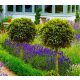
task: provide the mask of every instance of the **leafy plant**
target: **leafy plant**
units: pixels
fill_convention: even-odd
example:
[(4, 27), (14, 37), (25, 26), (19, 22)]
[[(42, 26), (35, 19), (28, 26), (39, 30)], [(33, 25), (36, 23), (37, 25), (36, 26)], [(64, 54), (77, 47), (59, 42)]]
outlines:
[(57, 18), (50, 20), (44, 24), (44, 26), (41, 30), (42, 40), (44, 45), (49, 47), (53, 49), (55, 49), (55, 54), (56, 52), (55, 59), (55, 68), (57, 75), (59, 75), (58, 64), (58, 50), (61, 48), (69, 47), (74, 38), (74, 31), (72, 27), (67, 20), (64, 20)]
[(1, 21), (0, 23), (0, 29), (4, 28), (3, 27), (3, 23)]
[(10, 29), (9, 36), (12, 41), (21, 42), (19, 43), (25, 42), (29, 42), (34, 39), (36, 32), (34, 23), (30, 20), (32, 19), (24, 18), (17, 18), (19, 19), (14, 19), (9, 26)]
[(2, 24), (3, 22), (7, 22), (11, 19), (13, 18), (10, 16), (6, 17), (5, 17), (1, 20)]
[(73, 64), (67, 72), (67, 75), (72, 76), (80, 76), (80, 64), (75, 64), (74, 66)]
[(41, 23), (40, 22), (40, 18), (41, 14), (40, 11), (41, 13), (41, 8), (37, 8), (36, 10), (35, 21), (34, 23), (37, 24)]
[[(22, 46), (24, 54), (24, 60), (26, 63), (30, 63), (34, 68), (44, 70), (52, 70), (55, 66), (54, 62), (55, 64), (55, 51), (53, 50), (51, 50), (42, 46), (43, 45), (35, 44), (37, 45), (32, 45), (25, 43), (23, 43)], [(66, 72), (68, 68), (69, 68), (71, 64), (71, 60), (66, 56), (65, 56), (63, 52), (58, 52), (59, 58), (58, 59), (59, 67), (59, 71), (60, 75), (66, 75)], [(19, 57), (20, 56), (19, 52), (20, 54), (20, 47), (19, 49), (20, 44), (18, 43), (14, 43), (11, 41), (10, 40), (6, 40), (4, 44), (4, 47), (9, 53), (14, 55), (15, 56)]]
[(22, 76), (37, 76), (42, 75), (44, 71), (43, 72), (40, 70), (35, 69), (30, 66), (32, 65), (26, 64), (21, 60), (11, 55), (5, 50), (4, 50), (2, 46), (0, 44), (0, 61), (2, 61), (6, 67), (7, 67), (17, 75)]
[(71, 60), (73, 64), (79, 64), (80, 62), (80, 57), (79, 59), (80, 53), (79, 49), (80, 51), (80, 43), (76, 41), (75, 41), (71, 47), (63, 49), (61, 49)]
[(7, 31), (7, 26), (3, 26), (5, 25), (2, 23), (7, 22), (11, 19), (13, 18), (10, 16), (9, 17), (5, 17), (1, 19), (0, 24), (0, 26), (1, 32), (5, 32), (6, 29)]
[(0, 43), (4, 43), (7, 38), (8, 40), (8, 35), (5, 31), (5, 33), (0, 34)]

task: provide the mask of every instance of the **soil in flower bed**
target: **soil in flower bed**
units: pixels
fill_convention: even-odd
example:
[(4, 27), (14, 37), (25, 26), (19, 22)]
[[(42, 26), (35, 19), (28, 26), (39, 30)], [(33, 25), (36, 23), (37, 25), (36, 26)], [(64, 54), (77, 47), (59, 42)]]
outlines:
[(16, 74), (15, 74), (11, 71), (5, 66), (4, 65), (1, 61), (0, 64), (0, 76), (16, 76)]

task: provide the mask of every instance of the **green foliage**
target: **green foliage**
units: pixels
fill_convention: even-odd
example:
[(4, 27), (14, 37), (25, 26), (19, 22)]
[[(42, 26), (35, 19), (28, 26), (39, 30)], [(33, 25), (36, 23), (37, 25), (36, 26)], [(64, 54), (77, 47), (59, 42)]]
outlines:
[(43, 75), (47, 76), (56, 76), (57, 73), (53, 70), (49, 70), (51, 71), (46, 71), (48, 72)]
[(3, 23), (1, 21), (0, 23), (0, 29), (4, 28), (3, 27)]
[[(56, 75), (57, 74), (56, 71), (55, 70), (55, 66), (54, 61), (52, 64), (51, 57), (49, 56), (44, 56), (46, 55), (43, 56), (37, 55), (33, 57), (33, 59), (32, 57), (30, 61), (30, 58), (27, 62), (31, 64), (34, 68), (42, 70), (50, 70), (44, 75), (49, 75), (47, 76), (51, 75), (49, 76), (53, 75)], [(66, 72), (69, 68), (71, 64), (71, 62), (68, 62), (64, 61), (64, 63), (60, 64), (59, 65), (59, 74), (62, 75), (66, 75), (67, 73)], [(56, 74), (52, 74), (55, 73), (56, 73)], [(52, 73), (52, 71), (53, 71), (53, 72)]]
[(62, 49), (61, 49), (71, 60), (73, 64), (79, 64), (80, 62), (80, 56), (79, 58), (80, 54), (80, 42), (74, 42), (72, 46), (68, 48)]
[(9, 31), (9, 36), (12, 41), (21, 42), (21, 43), (24, 42), (29, 42), (34, 39), (36, 32), (34, 23), (30, 20), (32, 19), (24, 18), (17, 18), (19, 19), (14, 19), (8, 27), (9, 27), (10, 33)]
[(72, 62), (68, 62), (67, 64), (64, 60), (64, 63), (60, 64), (59, 64), (58, 68), (59, 66), (59, 74), (63, 76), (66, 76), (67, 74), (67, 70), (69, 70), (69, 69), (72, 64)]
[(6, 22), (7, 22), (11, 19), (13, 18), (10, 16), (7, 17), (5, 17), (1, 19), (0, 24), (0, 29), (7, 30), (7, 26), (4, 27), (3, 23)]
[(0, 12), (2, 12), (3, 11), (2, 6), (1, 4), (0, 6)]
[(8, 38), (8, 34), (7, 33), (4, 33), (0, 34), (0, 43), (4, 43), (4, 41)]
[(26, 64), (22, 61), (19, 59), (15, 57), (10, 55), (7, 51), (3, 49), (1, 45), (0, 46), (0, 61), (2, 61), (5, 65), (7, 67), (16, 74), (20, 76), (38, 76), (43, 74), (41, 70), (37, 70), (31, 67), (31, 65), (27, 64)]
[(42, 42), (41, 38), (39, 34), (39, 32), (43, 26), (43, 24), (39, 24), (35, 26), (36, 31), (37, 30), (35, 39), (30, 43), (32, 44), (42, 44)]
[(80, 76), (80, 64), (75, 64), (77, 65), (72, 65), (68, 71), (67, 70), (67, 75), (72, 76)]
[(35, 27), (38, 33), (43, 27), (43, 24), (37, 24)]
[(40, 18), (41, 14), (40, 11), (41, 13), (41, 8), (37, 8), (36, 10), (35, 21), (34, 23), (37, 24), (41, 23), (40, 22)]
[[(45, 70), (49, 69), (48, 68), (48, 64), (50, 63), (51, 64), (51, 62), (48, 63), (46, 59), (46, 57), (49, 61), (50, 59), (50, 58), (44, 55), (44, 56), (37, 55), (35, 56), (30, 60), (29, 58), (28, 62), (34, 67), (38, 69)], [(53, 65), (51, 65), (50, 64), (49, 70), (50, 70)]]
[(70, 46), (70, 44), (74, 38), (74, 31), (72, 27), (68, 22), (67, 20), (64, 20), (56, 18), (51, 20), (50, 20), (44, 24), (43, 29), (42, 27), (41, 32), (42, 36), (43, 44), (52, 48), (61, 48), (62, 46), (62, 48)]
[(75, 30), (75, 34), (80, 34), (80, 29), (76, 29), (78, 30)]
[(59, 48), (62, 48), (69, 47), (74, 38), (74, 31), (72, 27), (67, 20), (64, 20), (57, 18), (50, 20), (44, 24), (44, 25), (40, 32), (41, 32), (43, 44), (46, 46), (47, 46), (53, 49), (54, 47), (55, 51), (55, 55), (56, 53), (55, 60), (55, 70), (57, 74), (58, 75), (59, 75), (59, 71), (58, 58), (58, 52)]
[(80, 21), (80, 17), (79, 13), (80, 15), (79, 11), (76, 11), (76, 17), (75, 22), (79, 22)]
[(4, 22), (9, 22), (7, 21), (13, 18), (10, 16), (6, 17), (5, 17), (1, 20), (2, 24)]

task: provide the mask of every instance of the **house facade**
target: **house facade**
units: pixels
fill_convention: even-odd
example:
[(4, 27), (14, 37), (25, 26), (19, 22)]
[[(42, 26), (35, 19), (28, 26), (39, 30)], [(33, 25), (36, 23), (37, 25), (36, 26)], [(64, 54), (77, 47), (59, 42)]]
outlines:
[(80, 5), (3, 5), (3, 17), (10, 16), (12, 16), (12, 18), (25, 17), (31, 18), (34, 22), (35, 18), (35, 11), (37, 8), (41, 8), (42, 12), (41, 10), (41, 17), (45, 17), (50, 19), (55, 17), (59, 17), (65, 19), (66, 18), (67, 19), (74, 20), (75, 18), (75, 13), (77, 10), (80, 11)]

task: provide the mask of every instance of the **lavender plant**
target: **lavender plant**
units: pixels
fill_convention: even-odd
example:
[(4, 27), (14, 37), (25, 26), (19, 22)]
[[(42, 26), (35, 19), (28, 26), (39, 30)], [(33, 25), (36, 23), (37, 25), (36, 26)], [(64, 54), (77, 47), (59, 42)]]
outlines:
[[(54, 59), (55, 55), (55, 51), (53, 50), (51, 50), (42, 46), (43, 45), (39, 45), (35, 44), (37, 45), (32, 45), (25, 43), (23, 43), (22, 46), (24, 53), (24, 60), (26, 63), (30, 63), (34, 68), (37, 68), (43, 70), (52, 70), (55, 66), (54, 61), (55, 63), (55, 57)], [(58, 64), (59, 62), (59, 70), (61, 71), (59, 71), (61, 75), (66, 75), (66, 71), (69, 67), (71, 62), (69, 58), (65, 56), (63, 52), (59, 52), (58, 51), (59, 56), (58, 60), (59, 58)], [(10, 52), (10, 49), (12, 53), (13, 51), (13, 55), (19, 57), (20, 53), (20, 47), (19, 49), (20, 43), (14, 43), (9, 40), (6, 40), (5, 43), (5, 48), (9, 50)]]
[(80, 34), (76, 34), (75, 37), (77, 40), (80, 40)]
[(75, 31), (75, 39), (80, 40), (80, 22), (76, 22), (70, 21), (69, 22), (73, 27)]

